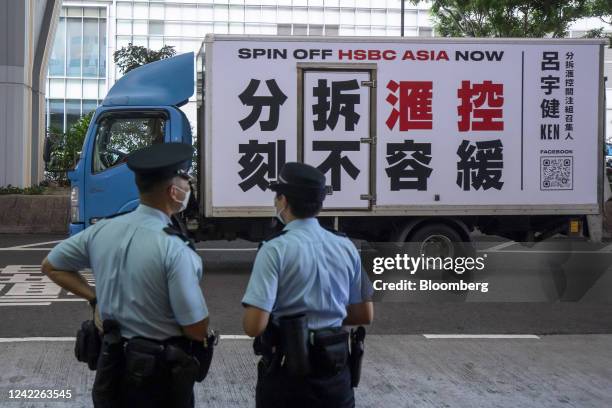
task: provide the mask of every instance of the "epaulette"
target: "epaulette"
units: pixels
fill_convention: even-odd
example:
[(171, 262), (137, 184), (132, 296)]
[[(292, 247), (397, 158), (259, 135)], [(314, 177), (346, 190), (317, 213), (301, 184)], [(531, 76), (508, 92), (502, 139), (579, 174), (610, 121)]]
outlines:
[(326, 230), (338, 236), (344, 237), (348, 237), (348, 235), (347, 234), (336, 230), (332, 228), (330, 228), (322, 227)]
[(168, 224), (168, 226), (163, 229), (163, 231), (172, 236), (176, 236), (180, 238), (182, 240), (194, 251), (196, 251), (195, 245), (194, 241), (180, 231), (175, 228), (172, 224)]
[(276, 238), (281, 236), (287, 232), (286, 230), (282, 230), (275, 232), (270, 235), (263, 240), (263, 241), (259, 243), (258, 248), (259, 250), (265, 242), (268, 242)]

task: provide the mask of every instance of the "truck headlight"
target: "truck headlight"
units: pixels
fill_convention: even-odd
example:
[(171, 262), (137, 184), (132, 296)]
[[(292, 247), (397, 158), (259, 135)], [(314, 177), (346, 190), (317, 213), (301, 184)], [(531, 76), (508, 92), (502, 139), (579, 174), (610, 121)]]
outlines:
[(79, 205), (79, 187), (75, 186), (71, 188), (70, 202), (71, 210), (71, 221), (72, 223), (76, 223), (80, 222)]

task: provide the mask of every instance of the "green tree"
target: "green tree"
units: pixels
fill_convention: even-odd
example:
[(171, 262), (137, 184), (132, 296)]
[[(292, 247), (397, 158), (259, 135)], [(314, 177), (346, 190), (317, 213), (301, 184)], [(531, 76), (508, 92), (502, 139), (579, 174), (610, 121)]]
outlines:
[(78, 155), (82, 148), (86, 134), (94, 112), (92, 111), (82, 117), (68, 129), (67, 133), (62, 133), (50, 128), (48, 133), (52, 143), (51, 161), (48, 163), (47, 178), (62, 184), (67, 182), (66, 172), (72, 169), (76, 163)]
[(174, 47), (166, 45), (157, 51), (141, 46), (136, 46), (129, 42), (128, 47), (124, 47), (114, 52), (114, 61), (124, 75), (125, 74), (134, 69), (143, 65), (156, 61), (172, 57), (176, 54)]
[(612, 25), (612, 0), (591, 0), (589, 5), (590, 9), (590, 15), (599, 18), (604, 24)]
[[(441, 36), (464, 37), (531, 37), (538, 38), (549, 36), (559, 38), (567, 35), (570, 24), (583, 17), (595, 16), (597, 12), (593, 5), (594, 1), (608, 1), (604, 0), (458, 0), (432, 0), (431, 5), (431, 12), (433, 16), (436, 32)], [(423, 0), (409, 0), (415, 5)]]
[[(598, 17), (601, 21), (603, 23), (610, 25), (612, 24), (612, 0), (592, 0), (590, 3), (590, 10), (589, 14), (593, 17)], [(610, 47), (612, 47), (612, 36), (608, 33), (606, 35), (603, 25), (602, 27), (594, 28), (590, 30), (585, 34), (584, 38), (608, 38), (610, 42)]]

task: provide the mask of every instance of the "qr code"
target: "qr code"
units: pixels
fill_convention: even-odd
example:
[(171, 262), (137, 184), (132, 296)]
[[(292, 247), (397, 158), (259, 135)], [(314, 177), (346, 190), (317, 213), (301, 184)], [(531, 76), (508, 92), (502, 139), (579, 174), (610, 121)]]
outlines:
[(564, 156), (552, 157), (546, 156), (541, 158), (541, 166), (540, 175), (541, 173), (540, 186), (541, 190), (573, 190), (573, 156)]

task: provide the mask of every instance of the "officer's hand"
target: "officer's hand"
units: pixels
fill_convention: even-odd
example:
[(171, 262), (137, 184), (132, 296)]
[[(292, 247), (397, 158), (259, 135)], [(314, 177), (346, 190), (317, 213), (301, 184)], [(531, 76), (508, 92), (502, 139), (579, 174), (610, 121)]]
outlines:
[(102, 333), (103, 331), (102, 319), (101, 319), (97, 302), (98, 301), (94, 299), (94, 300), (89, 302), (90, 306), (92, 309), (94, 323), (99, 332)]

